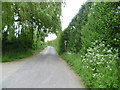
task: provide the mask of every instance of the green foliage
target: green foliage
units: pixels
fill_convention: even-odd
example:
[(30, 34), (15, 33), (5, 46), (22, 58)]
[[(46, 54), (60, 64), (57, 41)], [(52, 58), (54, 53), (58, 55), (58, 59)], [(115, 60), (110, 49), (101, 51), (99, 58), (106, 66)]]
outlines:
[(24, 51), (24, 50), (33, 49), (37, 48), (38, 46), (43, 47), (45, 37), (49, 34), (47, 33), (53, 33), (57, 34), (61, 29), (61, 24), (60, 20), (61, 12), (61, 2), (41, 2), (37, 3), (33, 2), (3, 2), (2, 5), (2, 50), (6, 52), (13, 51), (13, 52), (18, 48)]
[[(49, 41), (45, 44), (47, 45), (55, 47), (58, 53), (61, 54), (64, 52), (62, 51), (66, 49), (63, 48), (66, 48), (62, 46), (61, 42), (64, 42), (60, 40), (64, 40), (62, 39), (63, 35), (62, 37), (63, 33), (63, 31), (62, 31), (60, 32), (59, 33), (57, 37), (58, 38), (52, 41)], [(61, 47), (62, 47), (62, 48), (61, 49)]]
[(18, 49), (16, 50), (15, 50), (11, 52), (12, 51), (4, 52), (2, 54), (2, 62), (9, 62), (15, 60), (24, 58), (29, 56), (33, 54), (32, 50), (28, 50), (26, 51), (22, 50), (22, 52), (20, 48), (20, 50)]
[[(108, 46), (105, 47), (105, 42), (97, 41), (96, 42), (92, 42), (91, 44), (92, 46), (88, 48), (86, 53), (82, 54), (78, 54), (64, 53), (62, 56), (68, 63), (76, 72), (77, 73), (81, 76), (83, 81), (87, 88), (117, 88), (119, 87), (119, 83), (118, 79), (119, 81), (118, 74), (119, 74), (118, 69), (118, 49), (115, 49), (111, 48)], [(81, 51), (82, 53), (82, 50)]]
[(78, 53), (82, 47), (81, 40), (81, 29), (86, 23), (88, 19), (88, 14), (90, 10), (91, 4), (92, 3), (86, 3), (86, 4), (82, 6), (78, 13), (73, 19), (69, 25), (68, 28), (65, 29), (63, 34), (61, 35), (61, 39), (60, 43), (62, 48), (62, 52), (69, 52)]
[[(39, 47), (35, 49), (27, 49), (27, 50), (19, 48), (16, 49), (11, 51), (6, 51), (8, 52), (4, 51), (2, 53), (2, 62), (8, 62), (20, 59), (28, 57), (44, 49), (44, 47)], [(40, 46), (40, 45), (39, 44), (39, 46)]]
[(108, 2), (103, 2), (105, 3), (101, 2), (103, 3), (93, 3), (91, 8), (92, 8), (89, 14), (88, 21), (84, 27), (83, 25), (83, 28), (81, 30), (82, 38), (82, 42), (84, 47), (88, 47), (90, 46), (90, 42), (93, 41), (100, 39), (106, 42), (106, 44), (108, 44), (115, 48), (118, 48), (119, 46), (119, 34), (120, 36), (119, 32), (120, 32), (119, 28), (118, 13), (118, 3), (116, 2), (117, 3), (113, 2), (112, 3)]
[(90, 45), (91, 47), (90, 42), (91, 42), (99, 39), (106, 42), (106, 46), (108, 43), (111, 47), (118, 48), (120, 47), (119, 45), (120, 41), (119, 39), (120, 33), (118, 15), (119, 11), (118, 7), (118, 3), (116, 2), (98, 2), (94, 3), (88, 2), (83, 5), (82, 6), (78, 13), (73, 19), (69, 25), (68, 28), (65, 29), (63, 34), (62, 35), (61, 39), (63, 39), (60, 42), (63, 50), (61, 51), (66, 52), (78, 53), (79, 52), (81, 48), (88, 48)]
[[(118, 61), (119, 57), (118, 51), (120, 46), (120, 33), (119, 24), (120, 24), (118, 15), (119, 13), (119, 8), (118, 10), (119, 3), (117, 2), (88, 2), (83, 5), (82, 6), (78, 13), (72, 20), (67, 28), (62, 32), (61, 37), (59, 37), (52, 43), (55, 45), (56, 49), (60, 49), (62, 50), (57, 51), (63, 55), (61, 55), (73, 68), (82, 78), (86, 87), (91, 88), (118, 88), (120, 83), (119, 77), (120, 77), (119, 73), (120, 67), (120, 61)], [(55, 41), (59, 42), (59, 45), (55, 43), (57, 42)]]

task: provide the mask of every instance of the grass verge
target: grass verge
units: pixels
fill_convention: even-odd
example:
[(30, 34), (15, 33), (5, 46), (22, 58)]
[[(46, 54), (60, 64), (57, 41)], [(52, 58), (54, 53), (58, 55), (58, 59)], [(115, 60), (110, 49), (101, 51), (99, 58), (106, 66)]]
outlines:
[(77, 54), (68, 52), (64, 53), (61, 55), (63, 59), (67, 61), (67, 62), (73, 69), (82, 79), (85, 82), (83, 82), (86, 88), (119, 88), (119, 76), (118, 78), (119, 73), (118, 66), (119, 68), (118, 59), (118, 50), (116, 49), (111, 48), (107, 46), (105, 46), (104, 42), (102, 42), (98, 44), (94, 42), (92, 46), (88, 48), (86, 52), (84, 53), (83, 54), (84, 50)]
[(35, 53), (39, 52), (39, 51), (43, 50), (43, 47), (40, 47), (36, 49), (32, 49), (24, 50), (18, 49), (10, 51), (3, 51), (2, 54), (2, 62), (8, 62), (13, 61), (24, 58), (28, 57), (34, 54)]

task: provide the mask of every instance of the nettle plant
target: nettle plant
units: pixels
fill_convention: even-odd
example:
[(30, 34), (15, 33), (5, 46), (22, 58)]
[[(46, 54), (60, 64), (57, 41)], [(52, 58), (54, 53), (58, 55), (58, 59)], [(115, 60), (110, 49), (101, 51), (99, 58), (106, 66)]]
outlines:
[(118, 49), (113, 48), (108, 45), (107, 44), (106, 46), (104, 41), (96, 40), (96, 41), (91, 43), (91, 48), (90, 46), (87, 50), (87, 53), (86, 54), (81, 56), (82, 60), (82, 65), (83, 63), (82, 71), (83, 69), (85, 73), (89, 73), (89, 75), (84, 75), (85, 79), (88, 79), (85, 81), (89, 82), (88, 85), (89, 87), (106, 88), (106, 87), (111, 88), (117, 88), (118, 84)]

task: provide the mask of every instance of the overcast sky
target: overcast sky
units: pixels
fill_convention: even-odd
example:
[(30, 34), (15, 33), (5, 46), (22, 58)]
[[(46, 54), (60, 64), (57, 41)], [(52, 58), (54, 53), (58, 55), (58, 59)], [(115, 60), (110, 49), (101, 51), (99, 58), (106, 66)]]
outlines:
[[(67, 29), (67, 27), (71, 21), (73, 17), (77, 14), (81, 6), (86, 0), (66, 0), (66, 4), (64, 8), (64, 6), (62, 6), (62, 29), (63, 31), (66, 27)], [(56, 37), (57, 36), (53, 34), (49, 34), (48, 37), (45, 38), (45, 41), (52, 40), (54, 40)]]
[(77, 14), (81, 6), (86, 0), (66, 0), (66, 4), (65, 7), (62, 7), (62, 14), (63, 18), (62, 23), (62, 29), (63, 31), (66, 27), (67, 29), (67, 27), (71, 21), (73, 17)]

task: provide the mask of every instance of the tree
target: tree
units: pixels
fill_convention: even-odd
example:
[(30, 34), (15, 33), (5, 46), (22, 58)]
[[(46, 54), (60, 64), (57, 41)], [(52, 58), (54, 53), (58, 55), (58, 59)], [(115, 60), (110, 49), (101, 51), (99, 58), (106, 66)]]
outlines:
[(26, 2), (3, 2), (2, 8), (2, 22), (3, 20), (2, 28), (3, 40), (2, 38), (3, 46), (3, 50), (7, 49), (7, 48), (11, 49), (20, 48), (28, 49), (29, 48), (34, 48), (37, 46), (38, 42), (41, 42), (41, 45), (44, 41), (45, 36), (46, 37), (49, 32), (57, 34), (61, 29), (61, 24), (60, 20), (61, 12), (61, 3), (59, 2), (47, 2), (49, 3), (43, 2), (38, 3)]

